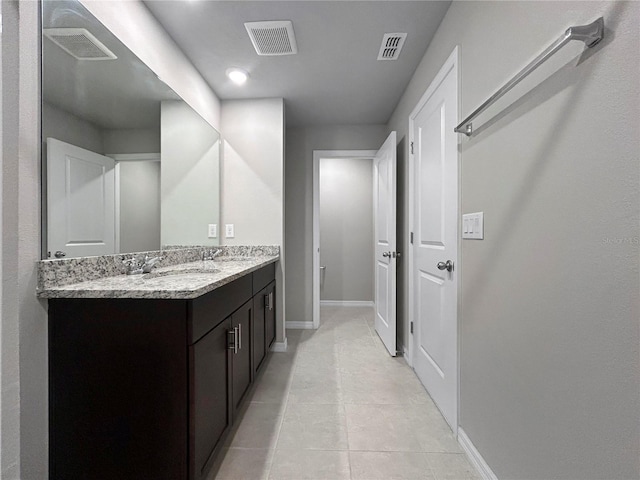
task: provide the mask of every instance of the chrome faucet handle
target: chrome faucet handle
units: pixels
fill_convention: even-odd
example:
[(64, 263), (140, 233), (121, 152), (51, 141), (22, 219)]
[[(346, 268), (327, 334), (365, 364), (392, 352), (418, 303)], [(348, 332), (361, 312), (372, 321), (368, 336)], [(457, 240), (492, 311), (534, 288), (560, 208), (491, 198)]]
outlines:
[(125, 267), (125, 273), (128, 275), (134, 274), (141, 273), (140, 259), (136, 257), (133, 257), (128, 259), (124, 259), (122, 262)]

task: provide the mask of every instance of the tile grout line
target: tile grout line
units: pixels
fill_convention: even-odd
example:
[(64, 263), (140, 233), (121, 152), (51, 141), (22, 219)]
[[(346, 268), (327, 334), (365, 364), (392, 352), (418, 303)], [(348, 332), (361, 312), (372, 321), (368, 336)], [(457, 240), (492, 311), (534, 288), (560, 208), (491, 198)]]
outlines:
[[(349, 469), (349, 478), (353, 480), (354, 474), (352, 459), (352, 452), (389, 453), (393, 452), (404, 453), (411, 453), (404, 450), (364, 450), (351, 448), (349, 431), (350, 423), (348, 419), (347, 410), (347, 405), (370, 405), (408, 407), (405, 403), (375, 404), (368, 402), (348, 402), (343, 391), (345, 376), (352, 374), (344, 363), (348, 360), (341, 354), (342, 350), (336, 350), (336, 377), (340, 394), (339, 400), (334, 405), (340, 405), (339, 410), (343, 412), (346, 438), (347, 442), (347, 457)], [(293, 373), (287, 387), (283, 413), (276, 436), (276, 442), (269, 466), (267, 477), (271, 474), (273, 467), (275, 454), (283, 426), (285, 415), (288, 409), (293, 381), (296, 375), (303, 372), (300, 361), (300, 355), (308, 353), (314, 354), (315, 350), (298, 339), (294, 356), (292, 368)], [(424, 473), (430, 473), (431, 480), (440, 480), (429, 458), (429, 453), (438, 453), (456, 455), (461, 455), (455, 452), (445, 452), (427, 451), (420, 444), (420, 449), (414, 452), (422, 455), (426, 462), (428, 470), (424, 469)], [(335, 331), (330, 333), (326, 331), (321, 334), (331, 334), (331, 338), (321, 351), (327, 348), (337, 348), (339, 344), (344, 347), (338, 340), (339, 336)], [(374, 342), (374, 348), (382, 347), (373, 326), (367, 320), (367, 331)], [(332, 322), (328, 325), (326, 320), (321, 326), (319, 330), (333, 330), (341, 322)], [(357, 316), (349, 315), (345, 321), (351, 321), (356, 320), (359, 325), (361, 318)], [(339, 452), (345, 450), (321, 448), (323, 449), (307, 449), (309, 450), (332, 451)], [(410, 405), (419, 408), (428, 405), (420, 403), (416, 404), (412, 403)], [(310, 405), (318, 405), (315, 401)], [(299, 402), (303, 405), (307, 402)]]
[(351, 458), (351, 447), (349, 439), (349, 425), (348, 416), (346, 410), (346, 404), (342, 387), (343, 382), (342, 361), (340, 354), (338, 354), (336, 363), (337, 373), (339, 380), (339, 389), (341, 402), (340, 403), (342, 410), (344, 414), (345, 428), (346, 439), (347, 443), (347, 456), (349, 471), (349, 478), (353, 480), (353, 472)]
[(267, 471), (266, 480), (270, 478), (274, 460), (277, 450), (280, 435), (284, 421), (285, 415), (287, 411), (288, 407), (289, 397), (293, 380), (297, 367), (297, 362), (300, 345), (299, 343), (300, 339), (298, 339), (298, 343), (296, 343), (296, 350), (293, 356), (293, 366), (291, 379), (287, 383), (287, 388), (286, 397), (284, 402), (284, 406), (281, 418), (279, 424), (274, 446), (269, 463)]

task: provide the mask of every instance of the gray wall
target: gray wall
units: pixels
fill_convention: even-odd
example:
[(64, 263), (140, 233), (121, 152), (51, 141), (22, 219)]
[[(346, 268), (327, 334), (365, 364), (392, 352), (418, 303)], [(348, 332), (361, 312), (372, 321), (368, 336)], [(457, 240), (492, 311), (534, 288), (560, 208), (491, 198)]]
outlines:
[(607, 36), (599, 46), (581, 56), (581, 45), (574, 41), (517, 90), (473, 123), (480, 132), (470, 140), (460, 135), (461, 187), (461, 212), (485, 211), (485, 241), (463, 241), (460, 260), (460, 424), (499, 479), (639, 479), (640, 412), (639, 331), (639, 165), (640, 145), (639, 4), (606, 2), (454, 2), (392, 117), (388, 128), (398, 130), (400, 144), (406, 141), (408, 116), (455, 45), (460, 45), (462, 119), (569, 26), (588, 23), (603, 14)]
[(219, 159), (220, 149), (218, 133), (186, 103), (181, 101), (162, 101), (161, 106), (161, 245), (218, 245), (220, 235), (216, 238), (208, 238), (208, 224), (220, 224), (220, 163)]
[(286, 136), (285, 195), (286, 263), (291, 266), (287, 271), (286, 293), (287, 297), (287, 318), (291, 321), (312, 321), (312, 221), (313, 199), (312, 187), (313, 167), (313, 150), (376, 150), (381, 146), (387, 135), (386, 127), (381, 125), (345, 125), (341, 126), (302, 127), (287, 129)]
[(159, 250), (161, 246), (160, 224), (161, 220), (160, 205), (160, 179), (161, 165), (160, 161), (120, 161), (119, 165), (120, 175), (120, 252), (135, 252)]
[(51, 137), (59, 140), (91, 151), (103, 155), (105, 151), (103, 137), (103, 130), (90, 122), (58, 108), (48, 103), (43, 103), (42, 108), (42, 128), (43, 148), (46, 147), (45, 143), (47, 138)]
[(284, 197), (284, 130), (285, 121), (284, 102), (282, 98), (222, 101), (221, 123), (224, 141), (222, 212), (223, 224), (234, 224), (235, 238), (223, 238), (226, 245), (279, 245), (281, 249), (281, 259), (276, 268), (277, 299), (276, 304), (276, 342), (285, 342), (284, 317), (285, 285)]
[(141, 128), (137, 129), (103, 129), (102, 134), (105, 154), (114, 154), (153, 153), (159, 153), (161, 148), (160, 132), (160, 128)]
[(373, 241), (373, 170), (372, 160), (364, 159), (353, 159), (325, 158), (320, 160), (319, 196), (320, 222), (320, 264), (326, 267), (321, 285), (320, 299), (332, 301), (373, 301), (374, 280), (373, 267), (374, 260)]

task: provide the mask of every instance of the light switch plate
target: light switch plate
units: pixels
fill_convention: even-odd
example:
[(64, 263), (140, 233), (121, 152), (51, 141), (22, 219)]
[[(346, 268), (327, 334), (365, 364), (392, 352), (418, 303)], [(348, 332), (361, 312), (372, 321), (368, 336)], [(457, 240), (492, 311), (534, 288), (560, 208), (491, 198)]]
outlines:
[(477, 213), (464, 214), (462, 221), (462, 239), (477, 239), (482, 240), (484, 237), (484, 227), (483, 212), (475, 212)]
[(234, 224), (226, 224), (225, 227), (225, 237), (228, 238), (234, 238)]
[(216, 238), (217, 236), (217, 224), (208, 224), (208, 238)]

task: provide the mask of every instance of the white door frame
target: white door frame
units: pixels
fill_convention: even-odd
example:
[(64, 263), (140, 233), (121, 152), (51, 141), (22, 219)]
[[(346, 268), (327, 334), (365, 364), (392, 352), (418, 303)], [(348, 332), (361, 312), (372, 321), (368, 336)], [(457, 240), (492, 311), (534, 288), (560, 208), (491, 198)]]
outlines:
[[(460, 117), (460, 90), (459, 49), (457, 45), (440, 69), (438, 73), (414, 108), (409, 116), (409, 127), (408, 131), (409, 145), (409, 232), (413, 232), (415, 223), (415, 203), (417, 199), (414, 178), (416, 168), (414, 155), (411, 151), (411, 145), (414, 141), (413, 135), (414, 121), (420, 111), (444, 79), (453, 65), (458, 71), (458, 109), (457, 116)], [(456, 368), (458, 372), (457, 379), (457, 398), (458, 418), (459, 420), (460, 397), (460, 320), (461, 276), (462, 272), (461, 263), (461, 235), (458, 235), (457, 243), (458, 255), (456, 269), (457, 307), (457, 363)], [(414, 253), (409, 234), (406, 239), (408, 244), (406, 249), (408, 253), (407, 262), (409, 312), (407, 325), (404, 325), (405, 331), (410, 333), (410, 322), (415, 321), (415, 285), (413, 271), (411, 267), (414, 263)], [(409, 340), (404, 347), (406, 360), (413, 368), (414, 361), (413, 334), (409, 333)], [(457, 217), (458, 225), (458, 232), (460, 232), (461, 180), (460, 155), (458, 149), (458, 213)], [(454, 131), (450, 134), (458, 136)]]
[(104, 154), (108, 157), (113, 158), (116, 163), (115, 166), (115, 249), (116, 253), (120, 253), (120, 212), (121, 208), (120, 199), (120, 162), (127, 161), (161, 161), (161, 153), (137, 153), (135, 154)]
[(312, 234), (313, 240), (312, 253), (313, 257), (312, 280), (312, 314), (313, 328), (316, 329), (320, 326), (320, 263), (319, 259), (320, 237), (320, 224), (319, 217), (320, 207), (319, 203), (320, 175), (320, 159), (325, 158), (366, 159), (373, 159), (378, 150), (313, 150), (313, 193)]

